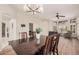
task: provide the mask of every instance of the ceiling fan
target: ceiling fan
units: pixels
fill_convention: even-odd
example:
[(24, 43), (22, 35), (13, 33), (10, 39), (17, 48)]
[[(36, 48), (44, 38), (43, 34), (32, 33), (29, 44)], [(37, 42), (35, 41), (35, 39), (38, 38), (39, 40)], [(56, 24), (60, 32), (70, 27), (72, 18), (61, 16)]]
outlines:
[(64, 17), (66, 16), (60, 15), (59, 14), (57, 11), (56, 16), (59, 20), (60, 17)]
[(43, 6), (38, 4), (25, 4), (24, 7), (24, 11), (27, 12), (32, 12), (34, 14), (43, 12)]

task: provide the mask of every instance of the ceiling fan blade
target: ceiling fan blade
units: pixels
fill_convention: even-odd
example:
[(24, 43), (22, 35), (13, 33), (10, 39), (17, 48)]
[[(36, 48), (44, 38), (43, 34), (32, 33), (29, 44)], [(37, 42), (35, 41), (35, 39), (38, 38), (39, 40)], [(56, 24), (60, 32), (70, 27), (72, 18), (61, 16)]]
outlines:
[(59, 15), (58, 11), (56, 14)]
[(30, 9), (29, 5), (28, 8), (32, 11), (33, 11), (31, 7)]
[(61, 15), (58, 17), (64, 17), (66, 16), (61, 16)]
[(31, 11), (26, 11), (29, 12), (33, 12)]
[(34, 10), (37, 10), (41, 7), (38, 7)]
[(57, 11), (56, 16), (59, 20), (59, 17), (64, 17), (66, 16), (60, 15), (59, 14)]
[(35, 11), (35, 12), (40, 13), (39, 11)]

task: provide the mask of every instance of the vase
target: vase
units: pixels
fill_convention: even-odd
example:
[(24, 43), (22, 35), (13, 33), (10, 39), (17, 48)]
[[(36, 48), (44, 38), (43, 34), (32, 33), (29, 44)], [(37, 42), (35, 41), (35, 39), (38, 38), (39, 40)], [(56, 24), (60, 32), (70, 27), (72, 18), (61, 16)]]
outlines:
[(36, 37), (37, 38), (36, 43), (39, 44), (40, 44), (40, 34), (37, 34)]

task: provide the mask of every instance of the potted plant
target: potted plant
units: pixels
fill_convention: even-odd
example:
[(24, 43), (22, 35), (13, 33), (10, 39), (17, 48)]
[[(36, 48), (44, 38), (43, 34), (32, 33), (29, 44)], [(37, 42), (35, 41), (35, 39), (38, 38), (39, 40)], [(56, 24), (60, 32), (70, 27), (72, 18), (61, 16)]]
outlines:
[(40, 28), (36, 28), (37, 35), (38, 34), (43, 30)]
[(36, 28), (36, 34), (37, 32), (36, 36), (37, 40), (37, 44), (40, 44), (40, 32), (43, 30), (40, 28)]

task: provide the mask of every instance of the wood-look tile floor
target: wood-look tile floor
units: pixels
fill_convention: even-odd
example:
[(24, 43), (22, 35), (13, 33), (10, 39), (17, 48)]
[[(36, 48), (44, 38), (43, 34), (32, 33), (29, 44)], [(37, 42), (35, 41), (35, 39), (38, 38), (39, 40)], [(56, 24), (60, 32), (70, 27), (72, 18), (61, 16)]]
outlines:
[[(60, 37), (59, 42), (58, 48), (59, 52), (59, 55), (79, 55), (79, 40), (75, 39), (65, 39), (67, 38)], [(17, 45), (17, 42), (15, 42), (14, 45), (16, 45)], [(11, 49), (9, 52), (10, 54)], [(5, 52), (7, 54), (4, 50), (3, 52)], [(17, 48), (18, 48), (18, 47), (17, 46)], [(14, 48), (14, 50), (15, 50), (15, 49)], [(26, 50), (26, 49), (25, 48), (25, 50)], [(15, 44), (15, 43), (16, 43), (16, 44)]]
[(79, 55), (79, 40), (75, 39), (69, 39), (62, 37), (60, 37), (58, 46), (59, 54), (60, 55)]
[(2, 51), (0, 51), (0, 55), (16, 55), (16, 53), (12, 47), (12, 46), (9, 45), (5, 47), (5, 49), (4, 47)]
[(59, 55), (79, 55), (79, 40), (75, 39), (68, 39), (61, 37), (60, 38), (58, 47), (59, 49)]

